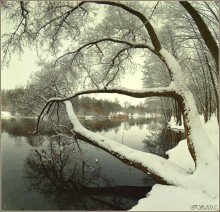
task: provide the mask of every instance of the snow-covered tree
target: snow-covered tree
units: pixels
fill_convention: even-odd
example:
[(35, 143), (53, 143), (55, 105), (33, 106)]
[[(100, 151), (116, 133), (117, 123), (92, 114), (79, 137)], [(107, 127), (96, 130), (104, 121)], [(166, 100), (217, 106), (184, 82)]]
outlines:
[[(3, 36), (3, 51), (6, 62), (12, 52), (23, 49), (24, 45), (35, 45), (47, 61), (44, 51), (52, 56), (50, 68), (62, 73), (67, 70), (75, 72), (84, 81), (71, 80), (76, 86), (71, 87), (70, 91), (60, 89), (63, 95), (49, 98), (39, 114), (36, 128), (37, 132), (41, 119), (53, 105), (64, 103), (70, 121), (73, 127), (73, 133), (75, 137), (102, 149), (120, 160), (149, 174), (164, 183), (182, 187), (200, 187), (205, 192), (214, 197), (218, 191), (214, 188), (210, 188), (205, 178), (202, 182), (197, 180), (197, 176), (209, 171), (211, 165), (217, 167), (218, 156), (216, 151), (205, 132), (201, 123), (193, 96), (184, 79), (181, 66), (173, 55), (164, 48), (164, 42), (160, 40), (154, 27), (152, 18), (157, 11), (158, 3), (152, 2), (113, 2), (109, 1), (57, 2), (2, 2), (3, 8), (7, 15), (14, 25), (14, 31)], [(78, 96), (93, 93), (114, 93), (139, 98), (144, 98), (156, 96), (161, 97), (169, 97), (177, 101), (182, 112), (189, 151), (195, 163), (196, 167), (192, 173), (174, 163), (156, 155), (138, 151), (88, 130), (83, 127), (76, 116), (71, 103)], [(170, 78), (169, 86), (148, 88), (137, 90), (114, 86), (117, 81), (123, 74), (131, 69), (137, 71), (139, 67), (133, 58), (142, 53), (144, 57), (146, 51), (158, 58), (158, 62), (163, 63)], [(212, 37), (210, 30), (204, 22), (196, 21), (201, 15), (188, 3), (181, 3), (186, 9), (190, 15), (193, 8), (193, 18), (203, 38), (201, 27)], [(211, 53), (216, 62), (216, 51)]]

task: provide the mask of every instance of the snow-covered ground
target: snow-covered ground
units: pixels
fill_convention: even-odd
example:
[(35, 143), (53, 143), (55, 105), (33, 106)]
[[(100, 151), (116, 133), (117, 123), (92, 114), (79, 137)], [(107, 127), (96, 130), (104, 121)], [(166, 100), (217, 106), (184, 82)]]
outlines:
[(2, 111), (1, 112), (1, 118), (3, 119), (7, 119), (14, 118), (14, 117), (10, 112)]
[[(207, 166), (202, 168), (194, 173), (189, 181), (189, 185), (193, 185), (186, 188), (183, 187), (171, 186), (156, 184), (144, 199), (139, 200), (138, 204), (131, 209), (131, 211), (219, 211), (219, 163), (216, 161)], [(190, 172), (193, 172), (195, 169), (195, 165), (191, 156), (188, 150), (186, 139), (179, 142), (177, 146), (167, 152), (169, 158), (168, 160), (173, 162), (186, 169)], [(207, 134), (215, 147), (219, 156), (219, 128), (216, 117), (213, 117), (205, 124), (202, 115), (200, 118)], [(171, 128), (176, 128), (180, 129), (184, 128), (175, 125), (174, 119), (171, 119), (170, 124)]]
[[(176, 130), (174, 129), (180, 130), (184, 130), (184, 126), (182, 124), (181, 126), (177, 125), (175, 120), (174, 117), (171, 117), (171, 119), (169, 123), (167, 123), (171, 126), (169, 127), (173, 129)], [(183, 124), (183, 121), (182, 122)]]
[(85, 116), (85, 120), (90, 120), (94, 119), (94, 116)]

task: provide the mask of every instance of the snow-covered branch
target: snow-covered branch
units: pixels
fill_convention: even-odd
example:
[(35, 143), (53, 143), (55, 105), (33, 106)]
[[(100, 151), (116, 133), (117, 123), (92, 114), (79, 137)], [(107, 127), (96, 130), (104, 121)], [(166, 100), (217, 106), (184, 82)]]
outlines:
[(82, 9), (81, 5), (82, 6), (85, 2), (81, 1), (83, 2), (78, 3), (75, 7), (71, 7), (71, 9), (64, 13), (63, 13), (60, 15), (47, 22), (44, 24), (39, 28), (37, 30), (35, 33), (36, 35), (40, 33), (43, 28), (44, 30), (47, 26), (53, 24), (51, 23), (58, 21), (56, 20), (60, 20), (58, 27), (58, 28), (55, 33), (54, 36), (56, 35), (64, 22), (66, 23), (65, 21), (69, 16), (71, 14), (76, 10), (78, 9)]
[(141, 170), (147, 173), (151, 174), (157, 179), (163, 182), (163, 183), (182, 186), (185, 178), (191, 175), (186, 170), (167, 160), (159, 156), (152, 154), (133, 149), (123, 144), (122, 144), (98, 134), (90, 131), (82, 126), (74, 112), (70, 101), (65, 101), (66, 108), (70, 122), (72, 123), (74, 132), (76, 133), (78, 138), (84, 141), (100, 148), (114, 156), (125, 163)]
[(162, 57), (167, 66), (171, 74), (173, 88), (176, 92), (178, 96), (178, 102), (183, 110), (184, 124), (185, 130), (187, 137), (188, 144), (189, 150), (197, 166), (201, 166), (209, 164), (214, 161), (218, 160), (217, 153), (213, 147), (207, 135), (203, 129), (196, 106), (195, 101), (191, 92), (186, 84), (181, 68), (176, 59), (165, 49), (160, 49), (162, 50), (159, 52), (161, 59)]
[(157, 35), (153, 27), (147, 18), (140, 12), (124, 4), (119, 3), (121, 2), (111, 1), (86, 1), (86, 3), (92, 3), (108, 5), (113, 6), (120, 8), (137, 17), (143, 24), (146, 29), (147, 30), (152, 42), (155, 51), (158, 52), (161, 50), (161, 45)]
[(59, 102), (71, 99), (84, 94), (101, 93), (115, 93), (129, 96), (137, 98), (142, 98), (156, 96), (171, 97), (175, 98), (175, 91), (172, 86), (166, 87), (151, 88), (137, 89), (131, 89), (123, 87), (116, 87), (100, 89), (93, 89), (83, 90), (70, 95), (65, 98), (52, 98), (48, 100), (48, 102), (57, 101)]
[(56, 59), (55, 64), (61, 59), (69, 55), (75, 55), (79, 54), (79, 52), (86, 48), (88, 48), (94, 46), (96, 46), (100, 51), (100, 49), (97, 45), (100, 43), (106, 42), (110, 42), (114, 43), (123, 44), (127, 46), (129, 50), (129, 48), (146, 48), (153, 52), (154, 52), (153, 48), (150, 46), (143, 43), (133, 43), (123, 40), (116, 39), (112, 38), (105, 38), (101, 39), (89, 42), (83, 45), (77, 49), (73, 51), (68, 52), (62, 55)]
[(53, 103), (58, 103), (75, 98), (75, 97), (86, 94), (109, 93), (115, 93), (124, 95), (137, 98), (143, 98), (157, 96), (165, 97), (178, 98), (178, 97), (175, 91), (172, 87), (172, 85), (168, 86), (170, 87), (149, 88), (141, 89), (130, 89), (121, 87), (115, 88), (116, 87), (111, 88), (97, 89), (91, 89), (80, 91), (63, 98), (57, 97), (59, 98), (53, 98), (49, 99), (41, 111), (40, 115), (39, 113), (37, 124), (35, 134), (38, 130), (38, 129), (41, 117), (42, 117), (45, 112), (45, 111), (49, 109)]

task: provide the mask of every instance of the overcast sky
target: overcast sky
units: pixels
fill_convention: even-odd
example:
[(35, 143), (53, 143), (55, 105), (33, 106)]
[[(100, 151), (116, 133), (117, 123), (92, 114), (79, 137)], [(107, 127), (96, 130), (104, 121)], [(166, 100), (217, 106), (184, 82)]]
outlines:
[(13, 89), (21, 85), (24, 86), (26, 85), (27, 81), (31, 74), (39, 69), (35, 64), (36, 56), (35, 52), (31, 51), (28, 49), (27, 49), (20, 59), (18, 55), (12, 55), (12, 56), (9, 67), (3, 67), (1, 74), (1, 88), (4, 89)]

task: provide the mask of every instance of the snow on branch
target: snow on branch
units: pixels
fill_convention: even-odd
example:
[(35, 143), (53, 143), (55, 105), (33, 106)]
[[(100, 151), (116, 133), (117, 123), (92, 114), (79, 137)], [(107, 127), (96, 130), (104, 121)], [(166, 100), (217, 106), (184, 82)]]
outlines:
[(37, 130), (33, 133), (37, 133), (38, 131), (40, 120), (44, 113), (49, 110), (53, 103), (58, 103), (75, 98), (75, 97), (86, 94), (103, 93), (115, 93), (124, 95), (137, 98), (143, 98), (157, 96), (165, 97), (178, 98), (175, 91), (172, 86), (171, 84), (169, 87), (150, 88), (140, 89), (127, 89), (129, 88), (120, 87), (116, 88), (116, 87), (100, 89), (90, 89), (77, 92), (74, 93), (64, 98), (50, 98), (45, 105), (41, 111), (41, 112), (38, 117), (36, 129)]
[(98, 46), (99, 43), (106, 42), (110, 42), (115, 43), (124, 44), (130, 48), (146, 48), (153, 52), (154, 52), (153, 48), (150, 46), (143, 43), (133, 43), (123, 40), (116, 39), (110, 38), (105, 38), (101, 39), (89, 42), (83, 45), (77, 49), (78, 50), (68, 52), (65, 54), (64, 54), (57, 58), (54, 64), (55, 66), (59, 60), (69, 55), (75, 55), (79, 54), (79, 52), (85, 48), (89, 48), (93, 46), (96, 46), (100, 51), (100, 48)]
[(131, 89), (123, 87), (113, 87), (101, 89), (91, 89), (80, 91), (70, 95), (65, 98), (52, 98), (48, 100), (48, 102), (55, 101), (63, 101), (71, 99), (84, 94), (101, 93), (115, 93), (133, 97), (138, 98), (142, 98), (156, 96), (171, 97), (175, 98), (175, 90), (170, 86), (168, 87), (149, 88), (139, 89)]
[(140, 12), (126, 5), (119, 2), (113, 1), (85, 1), (85, 3), (91, 3), (102, 4), (106, 5), (113, 6), (120, 8), (137, 17), (143, 24), (148, 32), (149, 35), (151, 39), (152, 43), (154, 47), (154, 51), (157, 52), (159, 52), (161, 49), (161, 45), (157, 35), (153, 27), (147, 18)]
[(193, 96), (186, 83), (180, 66), (174, 57), (165, 49), (161, 49), (159, 53), (161, 57), (162, 57), (168, 68), (170, 70), (173, 88), (178, 96), (180, 97), (179, 102), (183, 110), (184, 124), (185, 130), (187, 137), (188, 144), (189, 150), (197, 166), (201, 166), (206, 165), (214, 161), (218, 160), (217, 153), (203, 128), (196, 106)]
[(73, 126), (73, 129), (79, 139), (98, 147), (109, 153), (125, 163), (141, 170), (147, 173), (151, 174), (157, 179), (163, 182), (163, 183), (181, 186), (183, 186), (184, 179), (191, 174), (184, 169), (180, 167), (174, 163), (167, 160), (159, 156), (153, 154), (140, 151), (134, 149), (110, 139), (96, 133), (90, 131), (82, 126), (74, 112), (72, 105), (70, 101), (65, 101), (66, 108), (69, 119)]
[(58, 27), (59, 25), (58, 29), (55, 34), (58, 32), (62, 25), (69, 16), (71, 14), (76, 10), (80, 8), (80, 9), (84, 10), (83, 9), (81, 6), (86, 2), (81, 1), (83, 2), (78, 3), (75, 7), (70, 7), (72, 8), (68, 11), (56, 17), (51, 20), (50, 20), (44, 24), (39, 28), (37, 30), (35, 33), (35, 35), (38, 35), (42, 29), (44, 29), (49, 25), (52, 23), (57, 21), (58, 20), (62, 20), (60, 21)]

